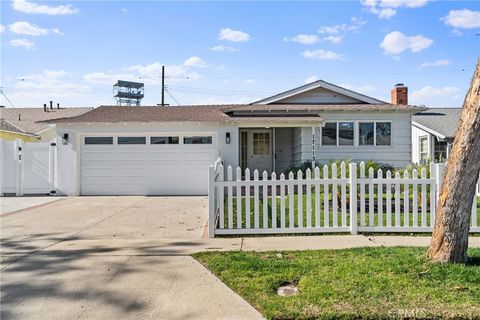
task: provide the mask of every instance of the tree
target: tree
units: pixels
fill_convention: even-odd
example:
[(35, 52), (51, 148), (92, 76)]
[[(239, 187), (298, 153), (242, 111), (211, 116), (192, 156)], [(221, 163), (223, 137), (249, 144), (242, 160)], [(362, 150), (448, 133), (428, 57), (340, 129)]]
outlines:
[(437, 262), (444, 262), (463, 263), (467, 262), (468, 236), (475, 185), (478, 179), (480, 170), (480, 59), (479, 57), (471, 83), (463, 104), (460, 122), (446, 167), (436, 212), (436, 217), (428, 254), (429, 258)]

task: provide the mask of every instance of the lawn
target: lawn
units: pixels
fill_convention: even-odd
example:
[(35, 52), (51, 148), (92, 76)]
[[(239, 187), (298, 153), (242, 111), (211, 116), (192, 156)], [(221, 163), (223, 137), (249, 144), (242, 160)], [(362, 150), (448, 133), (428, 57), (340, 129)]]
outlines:
[[(446, 318), (469, 319), (480, 319), (480, 249), (469, 249), (471, 261), (468, 265), (440, 264), (433, 264), (425, 259), (426, 248), (397, 248), (358, 248), (354, 249), (286, 252), (268, 252), (264, 253), (250, 252), (208, 252), (195, 254), (194, 257), (208, 268), (227, 285), (240, 295), (268, 319), (442, 319)], [(299, 295), (282, 298), (276, 294), (276, 287), (286, 283), (292, 283), (299, 286)]]

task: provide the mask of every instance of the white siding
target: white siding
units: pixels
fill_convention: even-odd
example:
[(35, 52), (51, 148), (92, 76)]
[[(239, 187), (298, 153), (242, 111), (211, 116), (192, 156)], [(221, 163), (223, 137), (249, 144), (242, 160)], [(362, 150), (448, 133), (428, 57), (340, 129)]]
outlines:
[[(345, 112), (327, 113), (321, 113), (321, 117), (327, 122), (332, 121), (351, 121), (355, 122), (355, 137), (356, 141), (354, 146), (322, 146), (320, 129), (316, 130), (316, 137), (315, 158), (318, 163), (326, 163), (330, 160), (335, 160), (350, 159), (354, 162), (372, 160), (387, 163), (395, 167), (403, 167), (410, 163), (411, 159), (411, 117), (410, 113), (391, 112)], [(391, 121), (392, 125), (392, 142), (391, 146), (358, 146), (358, 121), (368, 121), (370, 120), (375, 121)], [(308, 157), (303, 160), (312, 159), (305, 154)]]
[(306, 104), (336, 103), (364, 103), (364, 102), (323, 88), (316, 88), (300, 94), (275, 102), (274, 104), (284, 104), (288, 103), (297, 104)]
[(292, 145), (293, 128), (275, 128), (275, 153), (276, 157), (275, 162), (275, 170), (277, 174), (283, 173), (291, 164), (293, 160), (293, 156), (292, 151), (293, 150)]

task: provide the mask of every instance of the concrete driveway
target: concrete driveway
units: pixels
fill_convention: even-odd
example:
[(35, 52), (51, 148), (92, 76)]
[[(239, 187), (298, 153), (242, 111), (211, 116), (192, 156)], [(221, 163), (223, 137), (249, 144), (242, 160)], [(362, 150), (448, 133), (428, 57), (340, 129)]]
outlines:
[[(194, 251), (219, 249), (206, 239), (202, 239), (207, 218), (207, 197), (76, 197), (61, 200), (38, 207), (8, 214), (0, 218), (1, 230), (1, 319), (260, 319), (261, 315), (222, 283), (188, 254)], [(220, 239), (216, 243), (222, 248), (239, 248), (241, 239)]]

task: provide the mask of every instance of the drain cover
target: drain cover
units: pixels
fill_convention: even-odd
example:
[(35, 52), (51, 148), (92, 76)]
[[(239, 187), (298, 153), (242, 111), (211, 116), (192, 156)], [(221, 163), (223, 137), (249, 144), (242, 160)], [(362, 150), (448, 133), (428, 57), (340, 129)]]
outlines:
[(293, 296), (298, 294), (298, 289), (295, 285), (289, 284), (288, 285), (284, 285), (277, 288), (277, 294), (280, 296)]

